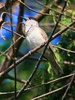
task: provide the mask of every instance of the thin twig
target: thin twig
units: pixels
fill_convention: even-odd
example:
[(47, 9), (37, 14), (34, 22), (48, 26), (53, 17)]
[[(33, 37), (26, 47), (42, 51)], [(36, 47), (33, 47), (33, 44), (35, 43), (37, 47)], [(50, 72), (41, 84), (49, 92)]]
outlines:
[[(11, 65), (13, 53), (11, 48), (7, 53), (10, 57), (10, 60), (9, 58), (8, 60), (6, 56), (5, 59), (4, 59), (0, 68), (0, 72), (5, 71), (3, 70), (9, 69), (7, 68)], [(22, 20), (20, 17), (18, 17), (18, 21), (16, 31), (18, 32), (16, 33), (22, 34), (21, 26), (23, 26), (19, 23), (23, 21)], [(22, 38), (14, 45), (15, 47), (15, 53), (16, 55), (20, 47), (22, 42), (23, 42), (23, 38)], [(23, 16), (24, 10), (23, 8), (25, 7), (23, 6), (20, 7), (22, 8), (18, 11), (20, 12), (18, 16)], [(18, 38), (18, 36), (15, 36), (14, 39), (17, 40)], [(8, 1), (10, 0), (6, 0)], [(8, 5), (8, 4), (7, 3), (7, 5)], [(3, 79), (4, 79), (4, 78), (3, 77)], [(0, 81), (1, 81), (1, 80), (0, 79)]]
[[(22, 35), (18, 33), (13, 31), (14, 35), (15, 33), (16, 35), (21, 37), (25, 39), (26, 38)], [(3, 26), (2, 28), (10, 32), (11, 32), (11, 29), (9, 29)]]
[(67, 94), (67, 93), (71, 86), (74, 81), (75, 76), (75, 72), (71, 79), (70, 83), (69, 83), (67, 88), (64, 94), (65, 95), (63, 95), (61, 100), (64, 100)]
[[(54, 9), (49, 6), (44, 5), (43, 3), (37, 0), (33, 0), (36, 2), (44, 7), (45, 7), (59, 14), (63, 14), (63, 15), (72, 19), (75, 20), (75, 17), (73, 15), (72, 17), (69, 15), (61, 12)], [(61, 6), (57, 6), (57, 8), (62, 9), (62, 7)], [(66, 7), (64, 11), (66, 11), (67, 10)], [(70, 12), (69, 12), (70, 14), (72, 13)], [(69, 11), (67, 11), (67, 12), (68, 12)]]
[(25, 6), (25, 7), (34, 12), (40, 14), (47, 16), (54, 16), (46, 13), (40, 12), (31, 8), (24, 3), (20, 0), (18, 0), (19, 2)]
[(74, 53), (75, 53), (75, 51), (69, 50), (62, 47), (58, 46), (52, 44), (53, 47), (60, 49), (67, 52)]
[(55, 34), (53, 35), (51, 40), (52, 40), (57, 36), (61, 35), (61, 33), (65, 32), (65, 31), (75, 24), (75, 21), (73, 21), (73, 22), (67, 25), (66, 27), (59, 31)]
[(69, 65), (75, 66), (75, 62), (65, 61), (64, 60), (64, 64)]
[[(15, 57), (16, 57), (15, 51), (15, 47), (13, 44), (12, 49), (13, 55), (12, 55), (14, 67), (14, 79), (15, 77), (14, 84), (14, 96), (15, 100), (16, 100), (16, 96), (17, 92), (16, 93), (17, 89), (17, 83), (16, 78), (17, 80), (16, 67), (16, 61)], [(13, 31), (12, 20), (12, 4), (10, 8), (11, 18), (10, 16), (11, 27), (12, 39), (12, 43), (14, 44), (15, 42)]]
[[(15, 42), (16, 43), (12, 43), (9, 48), (0, 54), (0, 56), (1, 56), (8, 52), (12, 47), (14, 45), (23, 37), (19, 37)], [(9, 56), (8, 54), (7, 56)]]
[(26, 91), (37, 88), (42, 87), (42, 86), (50, 84), (57, 81), (61, 81), (61, 80), (66, 78), (71, 77), (74, 75), (74, 72), (70, 74), (59, 78), (53, 80), (42, 84), (40, 85), (35, 86), (33, 87), (27, 88), (23, 91)]
[(32, 100), (36, 100), (40, 98), (42, 98), (46, 96), (56, 92), (61, 90), (67, 87), (70, 83), (67, 84), (57, 89), (44, 94), (31, 99)]
[[(71, 77), (75, 74), (73, 73), (68, 75), (67, 75), (53, 80), (48, 82), (44, 83), (43, 84), (32, 87), (30, 87), (23, 90), (25, 91), (32, 90), (33, 89), (41, 87), (45, 85), (47, 85), (57, 81), (61, 81), (63, 79)], [(11, 92), (0, 92), (0, 94), (13, 94), (15, 92), (13, 91)], [(26, 81), (24, 80), (17, 79), (17, 81), (22, 83), (26, 83)], [(14, 80), (14, 77), (12, 77), (8, 75), (6, 78)], [(16, 91), (19, 92), (19, 91), (20, 90)], [(30, 85), (31, 85), (31, 84), (30, 83)]]
[[(26, 84), (26, 80), (21, 79), (17, 78), (16, 79), (16, 81), (24, 84), (25, 82)], [(9, 75), (5, 76), (5, 79), (15, 80), (15, 78), (12, 76)], [(31, 86), (31, 83), (30, 84)]]

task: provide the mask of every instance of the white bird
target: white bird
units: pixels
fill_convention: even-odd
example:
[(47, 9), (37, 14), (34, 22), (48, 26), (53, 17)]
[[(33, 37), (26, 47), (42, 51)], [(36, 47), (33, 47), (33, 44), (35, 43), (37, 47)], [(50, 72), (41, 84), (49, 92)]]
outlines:
[[(34, 18), (30, 17), (28, 18), (26, 18), (25, 25), (25, 31), (23, 32), (26, 38), (26, 40), (31, 50), (32, 49), (33, 49), (40, 45), (44, 43), (48, 40), (48, 37), (44, 30), (40, 28), (40, 27), (38, 23)], [(49, 44), (46, 51), (44, 55), (50, 63), (53, 70), (56, 75), (60, 73), (61, 75), (63, 72), (60, 67), (57, 61), (53, 50), (52, 47), (51, 43), (49, 43)], [(44, 47), (40, 49), (37, 51), (40, 55), (43, 51)]]

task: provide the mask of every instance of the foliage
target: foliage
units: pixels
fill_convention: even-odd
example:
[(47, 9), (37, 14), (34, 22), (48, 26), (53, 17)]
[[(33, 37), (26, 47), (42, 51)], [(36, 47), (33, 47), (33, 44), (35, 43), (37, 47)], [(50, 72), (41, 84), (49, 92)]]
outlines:
[[(62, 80), (57, 80), (59, 81), (49, 83), (49, 85), (47, 82), (49, 82), (56, 79), (67, 75), (71, 73), (75, 70), (74, 66), (75, 66), (75, 53), (70, 52), (66, 51), (63, 49), (61, 49), (54, 47), (54, 51), (57, 59), (60, 65), (64, 72), (64, 74), (63, 75), (59, 75), (57, 76), (54, 74), (48, 61), (44, 59), (41, 62), (38, 69), (27, 88), (29, 90), (25, 90), (20, 97), (19, 100), (30, 100), (30, 99), (35, 97), (49, 92), (57, 89), (65, 85), (66, 83), (67, 85), (69, 80), (69, 83), (71, 79), (67, 78)], [(48, 4), (51, 5), (51, 6), (53, 10), (50, 10), (49, 13), (52, 16), (45, 16), (41, 22), (40, 21), (40, 25), (47, 23), (50, 25), (48, 26), (40, 26), (47, 32), (48, 36), (49, 36), (53, 29), (55, 24), (56, 24), (59, 13), (57, 12), (61, 12), (60, 7), (58, 7), (64, 5), (64, 3), (59, 2), (61, 0), (53, 0), (53, 1), (47, 0), (41, 0), (42, 3), (46, 5)], [(39, 54), (36, 54), (36, 53), (28, 57), (22, 62), (18, 65), (17, 66), (16, 70), (17, 76), (18, 79), (26, 81), (28, 80), (35, 66), (38, 58), (39, 58)], [(58, 46), (66, 49), (69, 50), (75, 51), (75, 28), (74, 30), (75, 25), (74, 25), (67, 30), (62, 33), (60, 37), (60, 41), (57, 44)], [(69, 6), (70, 5), (74, 3), (74, 0), (68, 0), (68, 2), (67, 6), (68, 10), (65, 10), (59, 23), (57, 28), (55, 32), (59, 32), (57, 31), (61, 30), (74, 21), (75, 13), (74, 9), (68, 8)], [(11, 78), (7, 79), (3, 79), (5, 80), (1, 83), (0, 84), (0, 92), (8, 92), (10, 91), (10, 93), (3, 95), (0, 94), (0, 99), (3, 100), (9, 98), (10, 98), (14, 95), (13, 94), (11, 91), (14, 91), (14, 80), (11, 80)], [(39, 99), (40, 100), (52, 100), (56, 99), (57, 100), (61, 100), (61, 99), (63, 95), (66, 90), (66, 88), (59, 91), (52, 94), (51, 94)], [(17, 60), (23, 56), (23, 55), (27, 53), (29, 49), (25, 41), (23, 41), (19, 50), (18, 51), (16, 56)], [(75, 98), (75, 84), (74, 81), (70, 88), (68, 92), (67, 94), (66, 92), (66, 100), (68, 100), (69, 97), (72, 96), (72, 98)], [(0, 49), (2, 53), (3, 52), (8, 48), (10, 47), (12, 41), (10, 40), (3, 45), (0, 45)], [(17, 90), (20, 90), (24, 83), (17, 82)], [(6, 55), (2, 55), (1, 57), (0, 55), (0, 65), (2, 64), (4, 60)], [(8, 74), (13, 77), (14, 77), (14, 72), (12, 69)], [(66, 65), (64, 62), (65, 61), (69, 62), (71, 63), (69, 64), (67, 63)], [(56, 3), (60, 5), (57, 6), (55, 5)], [(27, 3), (29, 4), (29, 0)], [(72, 63), (74, 63), (74, 65), (71, 64)], [(35, 2), (34, 0), (32, 3)], [(55, 1), (57, 1), (58, 2), (54, 2)], [(75, 5), (75, 4), (73, 5), (74, 7)], [(39, 5), (38, 9), (40, 7)], [(10, 7), (9, 8), (10, 10)], [(29, 89), (30, 88), (32, 89)]]

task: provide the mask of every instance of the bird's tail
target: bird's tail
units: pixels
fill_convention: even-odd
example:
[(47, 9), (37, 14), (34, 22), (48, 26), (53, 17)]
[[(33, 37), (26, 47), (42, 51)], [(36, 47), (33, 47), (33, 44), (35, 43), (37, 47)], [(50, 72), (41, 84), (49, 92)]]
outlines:
[(63, 71), (60, 67), (60, 66), (57, 61), (55, 55), (52, 51), (46, 51), (45, 55), (50, 63), (53, 70), (56, 75), (61, 74), (63, 74)]
[(50, 60), (49, 60), (52, 68), (53, 70), (56, 75), (61, 74), (63, 74), (63, 72), (55, 58), (51, 57), (50, 56)]

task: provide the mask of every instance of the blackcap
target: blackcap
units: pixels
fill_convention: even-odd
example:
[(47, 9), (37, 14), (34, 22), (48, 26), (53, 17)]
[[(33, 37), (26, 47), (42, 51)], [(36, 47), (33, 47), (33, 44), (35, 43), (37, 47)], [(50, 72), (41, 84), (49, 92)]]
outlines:
[[(48, 40), (48, 37), (44, 30), (40, 28), (39, 24), (38, 23), (34, 18), (30, 17), (29, 18), (25, 18), (26, 22), (25, 20), (25, 28), (24, 32), (23, 32), (26, 38), (26, 40), (31, 50), (32, 49), (33, 49), (40, 45), (44, 43)], [(46, 51), (44, 55), (50, 63), (53, 70), (55, 74), (62, 74), (63, 72), (60, 67), (57, 61), (51, 44), (50, 42), (49, 44)], [(44, 47), (40, 49), (37, 51), (40, 55), (43, 51)]]

